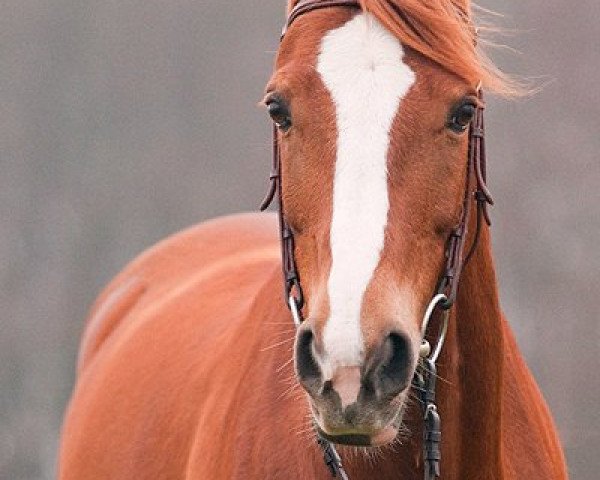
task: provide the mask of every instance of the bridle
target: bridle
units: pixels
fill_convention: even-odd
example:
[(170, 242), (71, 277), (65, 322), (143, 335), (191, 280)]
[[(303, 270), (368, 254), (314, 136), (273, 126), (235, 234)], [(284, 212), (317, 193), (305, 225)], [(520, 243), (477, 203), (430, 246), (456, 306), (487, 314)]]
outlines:
[[(413, 381), (413, 387), (418, 393), (422, 406), (424, 422), (423, 447), (425, 480), (433, 480), (440, 476), (441, 444), (440, 418), (437, 408), (435, 395), (436, 387), (436, 364), (445, 340), (449, 318), (449, 311), (456, 301), (460, 276), (465, 266), (476, 250), (483, 222), (491, 224), (487, 205), (493, 205), (493, 200), (486, 184), (486, 159), (483, 111), (484, 107), (481, 89), (478, 85), (479, 104), (469, 127), (469, 143), (466, 174), (466, 186), (459, 223), (452, 231), (448, 239), (445, 254), (446, 262), (438, 283), (437, 290), (426, 310), (422, 324), (422, 342), (419, 362)], [(285, 218), (282, 193), (281, 156), (278, 127), (273, 124), (273, 161), (270, 176), (270, 188), (260, 207), (261, 211), (267, 209), (277, 195), (278, 214), (284, 284), (284, 297), (297, 327), (303, 322), (302, 311), (305, 301), (294, 254), (295, 246), (293, 232)], [(290, 13), (281, 34), (281, 41), (294, 21), (304, 14), (315, 10), (334, 7), (361, 9), (359, 0), (306, 0), (298, 2)], [(335, 446), (319, 436), (317, 441), (323, 450), (325, 463), (334, 477), (348, 480)], [(440, 311), (440, 327), (434, 349), (426, 338), (430, 320), (436, 310)], [(465, 247), (473, 199), (476, 204), (476, 222), (473, 242), (465, 256)]]

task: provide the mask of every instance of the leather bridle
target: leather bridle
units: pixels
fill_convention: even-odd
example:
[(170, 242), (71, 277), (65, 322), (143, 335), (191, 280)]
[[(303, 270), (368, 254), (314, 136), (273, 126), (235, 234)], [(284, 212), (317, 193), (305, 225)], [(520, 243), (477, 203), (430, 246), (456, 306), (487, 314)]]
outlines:
[[(436, 363), (445, 339), (450, 311), (456, 300), (461, 273), (476, 249), (483, 221), (491, 225), (487, 205), (493, 205), (493, 200), (486, 184), (486, 159), (483, 111), (484, 107), (481, 89), (478, 85), (479, 104), (469, 127), (469, 143), (466, 174), (466, 186), (459, 223), (452, 231), (448, 239), (445, 253), (446, 263), (438, 283), (437, 291), (426, 310), (422, 325), (422, 342), (419, 362), (413, 381), (413, 388), (417, 390), (421, 401), (424, 418), (423, 447), (425, 480), (433, 480), (440, 476), (441, 444), (440, 418), (437, 409), (435, 397)], [(285, 302), (290, 308), (296, 327), (303, 321), (302, 312), (305, 300), (294, 255), (295, 246), (293, 232), (285, 218), (282, 193), (281, 156), (278, 127), (273, 124), (273, 161), (270, 176), (270, 188), (260, 207), (261, 211), (267, 209), (277, 195)], [(359, 0), (305, 0), (297, 3), (290, 13), (281, 34), (281, 41), (293, 22), (304, 14), (315, 10), (336, 7), (362, 9)], [(318, 442), (324, 452), (324, 459), (333, 476), (344, 480), (348, 478), (336, 449), (331, 443), (319, 437)], [(426, 338), (429, 321), (436, 310), (441, 311), (440, 328), (433, 350)], [(465, 256), (465, 248), (473, 200), (476, 204), (476, 222), (473, 242)]]

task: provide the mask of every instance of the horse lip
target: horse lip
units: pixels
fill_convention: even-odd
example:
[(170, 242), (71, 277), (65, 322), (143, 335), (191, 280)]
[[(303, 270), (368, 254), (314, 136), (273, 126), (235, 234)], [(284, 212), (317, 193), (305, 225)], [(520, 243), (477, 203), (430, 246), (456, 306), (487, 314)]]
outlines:
[(374, 435), (363, 434), (351, 434), (353, 433), (337, 435), (325, 433), (321, 428), (317, 426), (317, 432), (320, 437), (332, 443), (351, 446), (360, 446), (364, 447), (369, 446), (381, 446), (392, 442), (396, 437), (399, 430), (392, 425), (390, 425)]
[(359, 434), (353, 434), (331, 435), (324, 432), (321, 428), (317, 427), (317, 431), (319, 436), (328, 441), (332, 443), (343, 445), (356, 446), (371, 446), (371, 438), (369, 435)]

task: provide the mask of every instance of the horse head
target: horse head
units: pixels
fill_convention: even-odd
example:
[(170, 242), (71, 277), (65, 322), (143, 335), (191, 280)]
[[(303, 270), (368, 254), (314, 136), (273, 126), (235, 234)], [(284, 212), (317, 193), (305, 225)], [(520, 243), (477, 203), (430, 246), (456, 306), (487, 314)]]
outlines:
[(297, 333), (295, 349), (295, 372), (308, 397), (319, 434), (337, 443), (380, 445), (392, 441), (398, 433), (422, 343), (421, 322), (444, 269), (447, 245), (465, 213), (465, 203), (470, 200), (468, 157), (470, 124), (482, 105), (478, 90), (482, 82), (490, 89), (501, 90), (504, 78), (478, 57), (465, 2), (436, 2), (429, 11), (419, 1), (370, 1), (354, 2), (291, 2), (289, 21), (276, 60), (275, 71), (267, 86), (264, 102), (276, 127), (276, 144), (282, 220), (294, 241), (292, 261), (300, 276), (306, 301), (303, 310), (305, 319)]

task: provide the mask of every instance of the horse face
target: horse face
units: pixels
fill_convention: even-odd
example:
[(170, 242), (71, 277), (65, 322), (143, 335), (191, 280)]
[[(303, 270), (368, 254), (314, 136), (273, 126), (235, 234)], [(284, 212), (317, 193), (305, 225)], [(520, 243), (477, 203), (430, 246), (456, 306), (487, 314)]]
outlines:
[(274, 74), (267, 87), (266, 104), (279, 129), (282, 160), (284, 214), (295, 235), (297, 263), (307, 301), (304, 323), (297, 333), (295, 352), (296, 374), (308, 397), (320, 434), (337, 443), (378, 445), (388, 443), (396, 437), (418, 357), (420, 342), (420, 323), (442, 269), (446, 242), (452, 228), (458, 224), (465, 185), (468, 124), (475, 109), (476, 91), (465, 82), (403, 45), (372, 16), (343, 9), (310, 12), (296, 22), (281, 45)]

